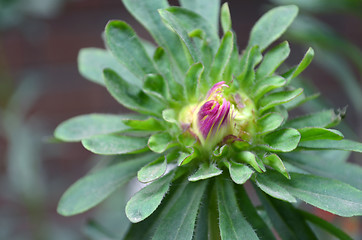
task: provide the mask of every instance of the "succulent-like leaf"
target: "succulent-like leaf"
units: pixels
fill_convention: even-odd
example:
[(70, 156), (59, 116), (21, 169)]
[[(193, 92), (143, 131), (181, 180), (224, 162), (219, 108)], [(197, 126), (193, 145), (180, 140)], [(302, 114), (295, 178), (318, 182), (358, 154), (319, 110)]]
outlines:
[(154, 181), (159, 178), (166, 172), (167, 164), (167, 160), (165, 156), (162, 156), (160, 157), (154, 161), (144, 166), (138, 171), (137, 176), (138, 180), (141, 182), (145, 183)]

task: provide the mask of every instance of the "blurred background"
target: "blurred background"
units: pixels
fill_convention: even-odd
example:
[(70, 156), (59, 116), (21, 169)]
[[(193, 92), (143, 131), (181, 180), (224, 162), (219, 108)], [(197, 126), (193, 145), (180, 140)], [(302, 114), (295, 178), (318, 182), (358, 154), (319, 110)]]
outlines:
[[(129, 23), (141, 37), (152, 41), (149, 34), (128, 14), (120, 0), (0, 0), (0, 190), (0, 239), (99, 239), (90, 226), (94, 225), (90, 218), (103, 219), (102, 223), (109, 228), (129, 225), (123, 214), (124, 198), (122, 191), (109, 202), (94, 210), (75, 217), (62, 217), (56, 213), (56, 207), (61, 194), (73, 183), (91, 169), (95, 165), (100, 163), (100, 159), (89, 153), (79, 144), (55, 143), (51, 137), (56, 126), (63, 121), (77, 115), (95, 112), (102, 113), (117, 113), (126, 111), (101, 87), (82, 78), (78, 72), (77, 57), (79, 50), (86, 47), (96, 47), (103, 48), (102, 33), (108, 20), (113, 19), (121, 19)], [(315, 111), (319, 109), (348, 107), (344, 123), (341, 127), (347, 138), (362, 141), (362, 0), (260, 0), (256, 1), (240, 0), (230, 0), (229, 4), (233, 21), (233, 28), (237, 34), (239, 48), (243, 49), (247, 44), (249, 33), (256, 20), (268, 9), (276, 5), (294, 3), (300, 6), (301, 14), (283, 38), (289, 40), (292, 51), (287, 63), (293, 65), (298, 63), (310, 45), (315, 49), (316, 56), (312, 64), (295, 84), (306, 88), (306, 94), (311, 96), (318, 91), (322, 95), (316, 103), (305, 106), (302, 111)], [(361, 239), (362, 226), (360, 218), (343, 219), (317, 210), (310, 209), (324, 218), (337, 224), (356, 239)], [(361, 164), (361, 155), (353, 154), (348, 161)], [(169, 1), (173, 5), (177, 5), (177, 1)]]

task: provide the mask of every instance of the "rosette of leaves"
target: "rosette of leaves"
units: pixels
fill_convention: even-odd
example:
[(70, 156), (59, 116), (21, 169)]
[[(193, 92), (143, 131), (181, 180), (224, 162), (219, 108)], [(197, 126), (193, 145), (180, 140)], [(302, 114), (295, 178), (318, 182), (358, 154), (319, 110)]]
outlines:
[[(278, 68), (289, 55), (290, 50), (287, 42), (269, 46), (282, 35), (297, 15), (298, 9), (293, 5), (274, 8), (261, 17), (252, 29), (246, 49), (240, 55), (232, 29), (228, 4), (223, 4), (220, 15), (223, 37), (219, 38), (218, 29), (219, 1), (192, 0), (180, 0), (181, 7), (170, 7), (164, 0), (123, 0), (124, 4), (131, 13), (152, 35), (158, 47), (140, 39), (129, 25), (122, 21), (110, 21), (105, 28), (106, 50), (90, 48), (81, 50), (79, 57), (80, 72), (88, 79), (106, 87), (110, 94), (123, 106), (138, 113), (133, 115), (93, 114), (75, 117), (59, 125), (55, 132), (56, 138), (65, 141), (80, 141), (86, 149), (97, 154), (115, 156), (111, 164), (103, 169), (90, 173), (73, 184), (63, 195), (58, 206), (58, 212), (68, 217), (89, 210), (105, 199), (114, 191), (134, 177), (147, 185), (131, 197), (126, 206), (125, 212), (132, 224), (124, 239), (267, 239), (276, 239), (276, 234), (283, 239), (317, 239), (307, 221), (342, 239), (350, 239), (347, 235), (327, 222), (297, 208), (297, 199), (332, 213), (346, 217), (360, 215), (362, 211), (361, 169), (342, 162), (334, 162), (332, 152), (330, 164), (319, 160), (324, 150), (340, 150), (362, 152), (362, 144), (349, 140), (344, 140), (341, 132), (330, 128), (337, 125), (344, 115), (343, 111), (326, 110), (290, 119), (287, 114), (290, 110), (314, 98), (303, 94), (303, 89), (296, 89), (288, 84), (310, 64), (314, 54), (313, 50), (309, 49), (299, 64), (284, 73), (278, 73)], [(243, 186), (249, 179), (262, 204), (258, 211), (254, 206)]]

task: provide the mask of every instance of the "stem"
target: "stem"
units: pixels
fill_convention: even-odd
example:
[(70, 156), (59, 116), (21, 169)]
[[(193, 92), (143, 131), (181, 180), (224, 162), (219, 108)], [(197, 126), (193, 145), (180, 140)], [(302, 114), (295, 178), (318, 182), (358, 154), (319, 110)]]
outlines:
[(219, 220), (218, 206), (216, 188), (215, 180), (214, 182), (213, 180), (210, 193), (210, 200), (208, 212), (209, 212), (208, 225), (209, 225), (208, 230), (208, 232), (209, 240), (221, 240), (220, 232), (218, 218)]

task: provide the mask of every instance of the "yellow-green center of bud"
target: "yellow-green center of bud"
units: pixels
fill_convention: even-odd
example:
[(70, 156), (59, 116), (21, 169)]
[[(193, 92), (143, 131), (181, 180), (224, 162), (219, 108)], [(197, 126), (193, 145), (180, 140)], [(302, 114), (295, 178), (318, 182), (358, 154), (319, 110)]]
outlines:
[(249, 142), (253, 134), (253, 128), (255, 120), (254, 113), (255, 106), (251, 100), (246, 95), (241, 93), (229, 94), (225, 97), (224, 88), (230, 87), (223, 82), (217, 83), (210, 89), (205, 98), (205, 99), (198, 104), (189, 105), (183, 108), (179, 116), (179, 120), (184, 128), (191, 132), (199, 141), (204, 148), (210, 149), (219, 144), (229, 137)]

